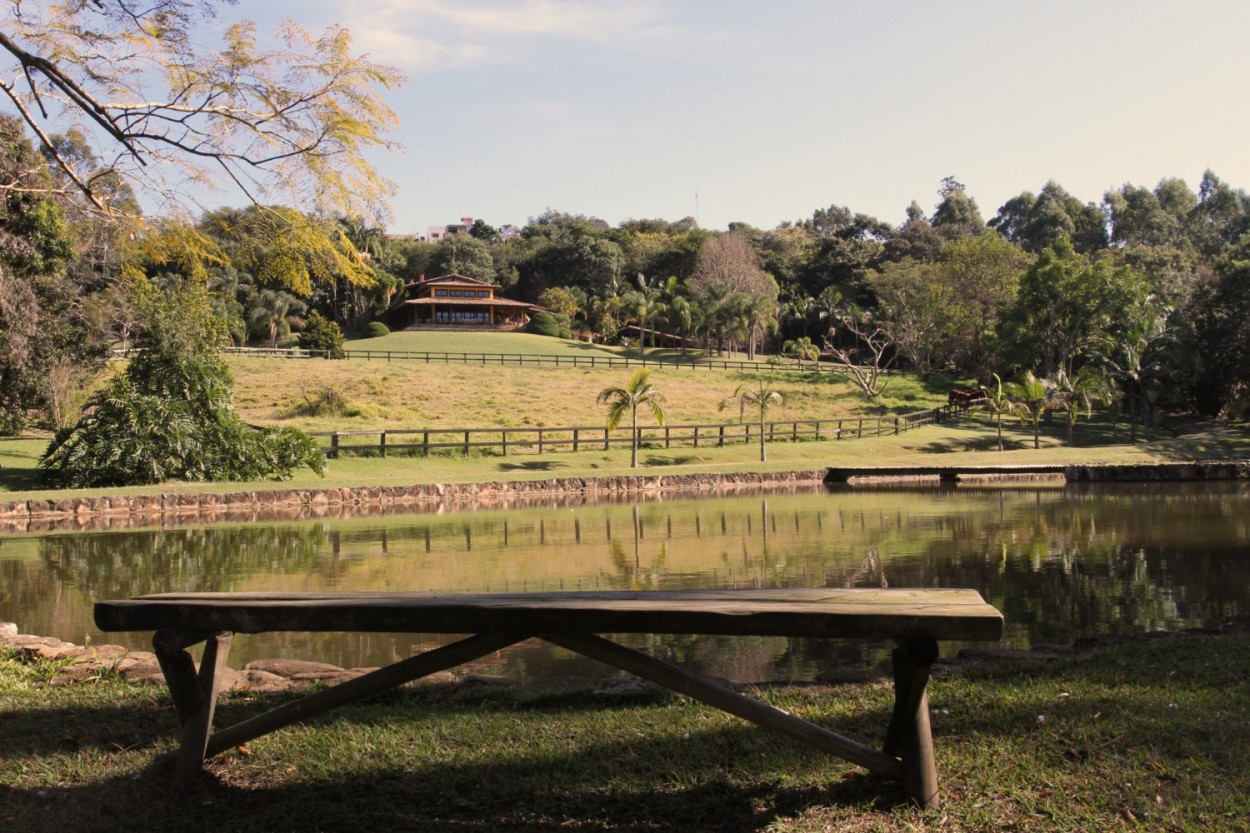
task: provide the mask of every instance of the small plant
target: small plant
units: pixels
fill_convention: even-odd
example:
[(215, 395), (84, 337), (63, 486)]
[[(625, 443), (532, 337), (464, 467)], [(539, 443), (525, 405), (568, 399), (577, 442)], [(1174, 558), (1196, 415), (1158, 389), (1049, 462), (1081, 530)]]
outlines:
[(363, 338), (375, 338), (389, 335), (391, 331), (385, 324), (379, 321), (373, 321), (368, 323), (363, 332)]
[(300, 388), (301, 394), (306, 404), (303, 412), (311, 416), (341, 416), (345, 414), (350, 404), (345, 394), (340, 388), (328, 384), (310, 391), (305, 382), (300, 382)]

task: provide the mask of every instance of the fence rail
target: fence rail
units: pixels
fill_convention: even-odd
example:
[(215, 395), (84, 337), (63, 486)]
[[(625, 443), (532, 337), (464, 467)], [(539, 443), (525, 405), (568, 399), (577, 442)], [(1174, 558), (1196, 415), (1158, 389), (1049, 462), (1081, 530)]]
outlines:
[[(332, 355), (327, 351), (281, 348), (230, 347), (221, 351), (228, 355), (297, 359), (317, 359), (340, 358), (373, 362), (420, 362), (428, 364), (467, 364), (501, 366), (541, 366), (607, 368), (662, 367), (700, 369), (804, 372), (825, 371), (844, 374), (849, 372), (844, 365), (827, 362), (758, 362), (702, 357), (694, 358), (613, 356), (605, 354), (589, 354), (585, 356), (568, 356), (552, 354), (522, 354), (422, 351), (383, 351), (346, 349)], [(889, 368), (881, 371), (882, 375), (894, 375), (899, 371)], [(125, 358), (125, 351), (114, 351), (119, 358)]]
[[(603, 425), (542, 428), (437, 428), (320, 432), (312, 432), (311, 436), (329, 440), (322, 448), (332, 460), (345, 452), (386, 455), (395, 451), (428, 455), (431, 451), (456, 450), (467, 456), (475, 449), (497, 450), (502, 456), (613, 448), (632, 445), (631, 429), (607, 429)], [(907, 414), (866, 418), (767, 422), (762, 426), (768, 442), (858, 439), (867, 436), (895, 435), (941, 421), (951, 410), (951, 405)], [(637, 428), (639, 448), (720, 447), (730, 444), (760, 442), (760, 425), (751, 423), (681, 425)], [(355, 441), (365, 437), (377, 438), (372, 442)]]

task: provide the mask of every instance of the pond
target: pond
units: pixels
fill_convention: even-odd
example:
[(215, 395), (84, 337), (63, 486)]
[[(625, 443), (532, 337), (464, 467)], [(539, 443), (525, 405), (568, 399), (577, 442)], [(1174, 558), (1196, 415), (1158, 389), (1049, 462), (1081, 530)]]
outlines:
[[(1006, 645), (1069, 644), (1078, 637), (1218, 624), (1250, 613), (1250, 486), (1235, 483), (1074, 485), (1051, 481), (988, 486), (804, 489), (710, 497), (654, 496), (641, 503), (570, 501), (512, 509), (433, 507), (421, 513), (342, 519), (104, 531), (31, 533), (0, 538), (0, 620), (17, 622), (21, 630), (73, 641), (147, 647), (145, 634), (100, 634), (90, 620), (94, 600), (169, 591), (352, 590), (506, 591), (763, 587), (970, 587), (1006, 613)], [(885, 656), (888, 646), (820, 640), (638, 637), (630, 643), (707, 673), (748, 681), (807, 678), (831, 664), (869, 664)], [(382, 665), (450, 639), (415, 634), (239, 635), (231, 652), (232, 666), (260, 657), (284, 656), (358, 667)], [(530, 642), (479, 663), (475, 671), (527, 677), (602, 672), (589, 661)]]

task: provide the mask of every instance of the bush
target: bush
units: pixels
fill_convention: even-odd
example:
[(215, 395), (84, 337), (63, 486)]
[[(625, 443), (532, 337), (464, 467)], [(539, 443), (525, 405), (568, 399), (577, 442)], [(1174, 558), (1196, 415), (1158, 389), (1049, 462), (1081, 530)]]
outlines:
[(289, 478), (294, 467), (306, 465), (323, 474), (326, 461), (309, 436), (292, 429), (257, 429), (244, 424), (231, 405), (233, 379), (217, 351), (224, 340), (224, 327), (213, 313), (206, 289), (192, 285), (167, 293), (151, 288), (140, 288), (137, 303), (144, 326), (135, 346), (139, 349), (124, 373), (92, 397), (84, 414), (74, 427), (58, 431), (40, 462), (45, 482), (58, 487), (79, 488), (150, 484), (171, 480), (198, 481), (228, 481)]
[(376, 338), (390, 334), (390, 329), (383, 323), (379, 321), (373, 321), (366, 325), (363, 334), (363, 338)]
[(343, 358), (344, 334), (337, 323), (326, 318), (314, 309), (305, 319), (303, 331), (299, 335), (299, 346), (304, 349), (315, 351), (323, 351), (327, 358)]
[(567, 327), (562, 328), (560, 320), (556, 315), (545, 312), (539, 312), (534, 315), (527, 324), (526, 329), (529, 333), (560, 338), (562, 329), (567, 330)]

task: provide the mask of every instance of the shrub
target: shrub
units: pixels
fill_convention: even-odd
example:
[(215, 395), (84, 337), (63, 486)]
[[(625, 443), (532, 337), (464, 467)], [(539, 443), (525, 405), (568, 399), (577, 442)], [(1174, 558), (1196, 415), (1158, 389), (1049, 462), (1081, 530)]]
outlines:
[(375, 338), (387, 335), (392, 331), (383, 323), (379, 321), (372, 321), (367, 324), (363, 332), (363, 338)]
[(124, 374), (91, 398), (85, 413), (74, 427), (58, 431), (40, 462), (45, 482), (61, 487), (80, 488), (146, 484), (169, 480), (220, 481), (288, 478), (293, 468), (304, 464), (323, 474), (326, 461), (309, 436), (292, 429), (257, 429), (244, 424), (231, 405), (233, 379), (217, 351), (224, 340), (224, 330), (203, 287), (189, 285), (167, 293), (149, 287), (139, 290), (138, 303), (144, 326), (135, 353)]
[(562, 327), (559, 319), (554, 313), (540, 312), (534, 315), (527, 324), (526, 329), (529, 333), (554, 337), (560, 337)]
[(344, 334), (337, 323), (326, 318), (314, 309), (305, 319), (303, 331), (299, 335), (299, 345), (302, 349), (317, 351), (324, 351), (326, 358), (343, 358)]

